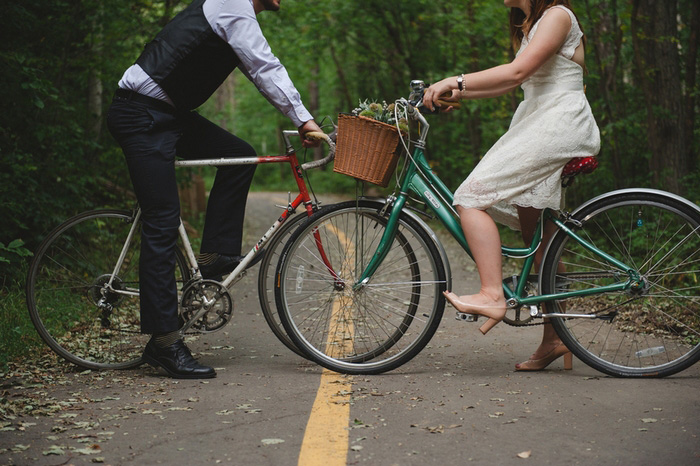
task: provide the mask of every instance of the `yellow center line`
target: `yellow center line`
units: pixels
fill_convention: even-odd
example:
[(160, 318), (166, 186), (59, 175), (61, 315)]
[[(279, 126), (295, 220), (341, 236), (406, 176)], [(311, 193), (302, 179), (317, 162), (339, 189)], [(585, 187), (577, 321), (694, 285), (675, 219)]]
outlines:
[[(352, 390), (352, 381), (350, 377), (324, 369), (321, 376), (320, 385), (307, 424), (298, 461), (298, 466), (346, 466), (349, 442), (350, 398)], [(348, 350), (347, 345), (352, 345), (353, 330), (352, 319), (343, 316), (345, 310), (351, 309), (351, 297), (342, 296), (335, 299), (332, 305), (327, 341), (328, 353), (334, 357), (333, 352), (341, 355)], [(354, 253), (347, 253), (345, 259), (345, 263), (337, 270), (345, 270), (354, 260)], [(338, 238), (348, 249), (348, 243), (342, 232), (328, 226)]]

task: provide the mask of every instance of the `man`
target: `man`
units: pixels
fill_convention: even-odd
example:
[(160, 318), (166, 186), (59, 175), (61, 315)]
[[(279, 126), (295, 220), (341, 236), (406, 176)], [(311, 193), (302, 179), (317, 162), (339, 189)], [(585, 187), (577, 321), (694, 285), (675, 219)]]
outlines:
[[(265, 10), (278, 11), (282, 0), (194, 0), (187, 8), (177, 15), (146, 47), (133, 66), (127, 69), (120, 81), (107, 117), (108, 128), (123, 149), (136, 195), (142, 211), (142, 230), (140, 268), (141, 332), (153, 335), (144, 349), (144, 361), (176, 378), (209, 378), (217, 376), (214, 369), (196, 362), (179, 335), (178, 302), (175, 278), (175, 249), (180, 213), (174, 165), (175, 156), (186, 158), (250, 157), (257, 155), (250, 145), (192, 111), (205, 102), (235, 68), (239, 68), (274, 106), (287, 116), (298, 129), (302, 139), (308, 131), (321, 131), (301, 100), (284, 67), (272, 53), (256, 19), (257, 14)], [(255, 165), (219, 167), (210, 195), (199, 260), (204, 278), (217, 279), (234, 268), (240, 260), (243, 218), (248, 190), (254, 173)], [(318, 144), (304, 139), (305, 147)]]

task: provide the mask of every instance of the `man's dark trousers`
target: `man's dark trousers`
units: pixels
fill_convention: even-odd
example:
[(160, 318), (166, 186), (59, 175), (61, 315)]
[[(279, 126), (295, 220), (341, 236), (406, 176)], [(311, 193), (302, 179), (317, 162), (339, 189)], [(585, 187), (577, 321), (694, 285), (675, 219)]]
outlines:
[[(139, 267), (140, 283), (141, 329), (143, 333), (168, 333), (179, 329), (177, 294), (175, 278), (175, 250), (180, 220), (180, 209), (174, 163), (176, 157), (192, 159), (231, 157), (253, 157), (257, 154), (248, 143), (224, 130), (193, 111), (179, 112), (164, 102), (143, 96), (132, 94), (137, 100), (115, 96), (107, 115), (107, 127), (123, 149), (134, 189), (142, 212), (141, 252)], [(241, 249), (243, 218), (248, 191), (257, 165), (219, 167), (209, 198), (200, 252), (240, 255)]]

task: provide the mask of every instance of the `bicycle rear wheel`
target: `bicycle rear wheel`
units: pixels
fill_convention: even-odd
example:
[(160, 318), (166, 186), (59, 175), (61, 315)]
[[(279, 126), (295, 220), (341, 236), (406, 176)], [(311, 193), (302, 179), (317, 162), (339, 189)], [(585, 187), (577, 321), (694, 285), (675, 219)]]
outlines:
[[(589, 315), (594, 318), (553, 318), (552, 323), (565, 344), (575, 355), (595, 369), (610, 375), (623, 377), (668, 376), (689, 367), (700, 359), (700, 209), (681, 198), (660, 191), (646, 190), (626, 190), (603, 196), (585, 205), (572, 215), (575, 220), (581, 222), (581, 228), (573, 228), (581, 238), (635, 269), (642, 278), (644, 286), (627, 291), (576, 297), (547, 304), (547, 311)], [(544, 259), (541, 286), (542, 293), (592, 290), (597, 287), (627, 282), (629, 275), (586, 249), (560, 230), (552, 240)]]
[(354, 286), (376, 249), (388, 221), (378, 213), (385, 204), (363, 200), (347, 202), (328, 207), (314, 215), (294, 233), (283, 252), (276, 273), (275, 294), (282, 324), (297, 347), (306, 353), (308, 358), (329, 369), (346, 374), (377, 374), (397, 368), (417, 355), (433, 336), (441, 320), (445, 302), (442, 293), (446, 288), (445, 270), (439, 253), (429, 233), (407, 215), (401, 214), (397, 232), (386, 257), (368, 283), (358, 287)]
[[(102, 291), (111, 277), (134, 220), (133, 212), (117, 210), (96, 210), (82, 213), (68, 220), (51, 232), (39, 247), (30, 266), (27, 279), (27, 303), (31, 319), (41, 337), (53, 351), (70, 362), (87, 369), (124, 369), (140, 365), (142, 352), (149, 336), (140, 333), (139, 298), (138, 294), (140, 241), (140, 229), (138, 225), (121, 267), (112, 281), (113, 291), (105, 293), (103, 306), (97, 305), (103, 296)], [(191, 277), (181, 252), (176, 248), (176, 275), (179, 288)]]
[(272, 238), (265, 247), (264, 257), (261, 262), (258, 278), (258, 294), (263, 315), (273, 333), (286, 347), (300, 356), (306, 358), (305, 353), (299, 350), (287, 334), (283, 326), (276, 306), (274, 293), (275, 270), (283, 249), (288, 240), (299, 225), (309, 217), (304, 213), (289, 218)]

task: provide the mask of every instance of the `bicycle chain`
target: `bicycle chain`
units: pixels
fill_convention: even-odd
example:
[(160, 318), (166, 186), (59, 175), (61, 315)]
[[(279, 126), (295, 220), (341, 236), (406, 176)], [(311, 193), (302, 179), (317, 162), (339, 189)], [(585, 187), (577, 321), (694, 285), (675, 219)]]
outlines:
[(533, 323), (522, 323), (518, 324), (510, 322), (504, 319), (503, 322), (511, 326), (516, 327), (535, 326), (539, 326), (549, 324), (549, 322), (543, 322), (545, 321)]

